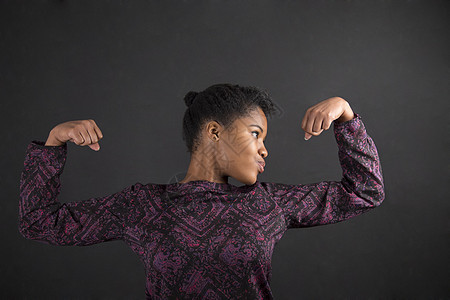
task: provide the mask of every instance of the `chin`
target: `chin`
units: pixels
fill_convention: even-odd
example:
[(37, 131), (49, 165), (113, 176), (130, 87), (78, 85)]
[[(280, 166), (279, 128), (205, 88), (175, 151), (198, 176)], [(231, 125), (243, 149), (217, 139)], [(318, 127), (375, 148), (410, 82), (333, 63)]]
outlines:
[(257, 177), (256, 176), (252, 178), (246, 178), (246, 180), (240, 180), (242, 183), (248, 185), (252, 185), (257, 181)]

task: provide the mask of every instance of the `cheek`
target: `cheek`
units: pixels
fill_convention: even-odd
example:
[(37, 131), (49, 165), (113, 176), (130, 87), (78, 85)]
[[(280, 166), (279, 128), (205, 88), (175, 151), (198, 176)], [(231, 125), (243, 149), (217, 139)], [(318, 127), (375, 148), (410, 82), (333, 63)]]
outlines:
[(233, 143), (229, 148), (227, 152), (227, 156), (231, 163), (230, 166), (241, 169), (243, 167), (247, 168), (252, 166), (253, 162), (254, 163), (258, 153), (256, 140), (248, 140), (241, 143)]
[(256, 143), (254, 142), (252, 142), (247, 145), (247, 146), (241, 153), (242, 161), (247, 164), (250, 165), (254, 162), (257, 157), (258, 152)]

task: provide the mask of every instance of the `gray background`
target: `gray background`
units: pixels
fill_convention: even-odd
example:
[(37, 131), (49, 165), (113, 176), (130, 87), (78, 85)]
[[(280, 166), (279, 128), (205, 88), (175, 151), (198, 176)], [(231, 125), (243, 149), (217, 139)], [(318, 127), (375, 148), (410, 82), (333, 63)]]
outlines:
[(62, 178), (61, 202), (78, 201), (114, 193), (135, 182), (167, 183), (188, 170), (189, 157), (181, 137), (181, 124), (185, 108), (183, 97), (189, 90), (200, 91), (213, 84), (227, 82), (266, 88), (283, 113), (270, 121), (266, 145), (269, 151), (266, 170), (257, 180), (295, 184), (342, 179), (336, 143), (332, 129), (304, 142), (300, 123), (307, 108), (332, 96), (342, 96), (362, 118), (379, 151), (386, 187), (386, 201), (375, 210), (341, 223), (288, 231), (274, 250), (272, 288), (275, 299), (449, 299), (449, 138), (449, 1), (90, 1), (0, 1), (0, 24), (1, 172), (1, 210), (2, 252), (0, 297), (4, 298), (61, 299), (144, 299), (144, 265), (125, 243), (117, 241), (82, 247), (58, 247), (24, 239), (17, 230), (19, 182), (27, 145), (34, 139), (45, 141), (50, 130), (63, 121), (93, 118), (104, 133), (100, 152), (68, 143), (68, 157)]

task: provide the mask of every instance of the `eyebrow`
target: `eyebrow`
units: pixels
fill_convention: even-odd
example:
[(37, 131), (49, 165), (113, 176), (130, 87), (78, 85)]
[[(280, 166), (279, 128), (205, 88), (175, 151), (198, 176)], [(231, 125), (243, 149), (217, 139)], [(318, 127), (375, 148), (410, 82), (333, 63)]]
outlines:
[[(261, 130), (262, 134), (264, 131), (261, 127), (261, 126), (254, 124), (248, 126), (253, 126), (257, 127)], [(262, 140), (265, 141), (265, 140), (266, 139)]]
[(254, 125), (248, 125), (251, 126), (259, 127), (262, 133), (265, 131), (258, 125), (252, 124)]

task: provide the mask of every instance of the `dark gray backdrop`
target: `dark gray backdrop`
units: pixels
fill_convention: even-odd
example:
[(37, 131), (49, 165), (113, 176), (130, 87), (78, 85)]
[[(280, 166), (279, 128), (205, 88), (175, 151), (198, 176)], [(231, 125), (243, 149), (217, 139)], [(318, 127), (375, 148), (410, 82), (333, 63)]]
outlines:
[(449, 138), (449, 1), (231, 1), (36, 1), (32, 2), (2, 1), (0, 7), (0, 67), (1, 127), (2, 255), (0, 296), (4, 298), (57, 299), (144, 299), (144, 269), (138, 258), (124, 243), (117, 241), (85, 247), (58, 247), (24, 239), (17, 230), (19, 181), (27, 145), (34, 139), (45, 141), (51, 128), (64, 121), (93, 118), (105, 134), (99, 152), (69, 142), (68, 157), (62, 178), (61, 202), (78, 201), (114, 193), (135, 182), (167, 183), (187, 170), (189, 158), (181, 137), (181, 124), (185, 108), (183, 97), (190, 90), (200, 91), (213, 84), (227, 82), (266, 88), (283, 112), (280, 117), (269, 120), (267, 169), (257, 180), (294, 184), (342, 179), (336, 143), (331, 129), (304, 142), (300, 123), (307, 108), (332, 96), (342, 96), (362, 118), (379, 151), (386, 187), (386, 200), (377, 209), (342, 223), (288, 231), (275, 249), (272, 263), (273, 271), (272, 289), (276, 299), (449, 299)]

